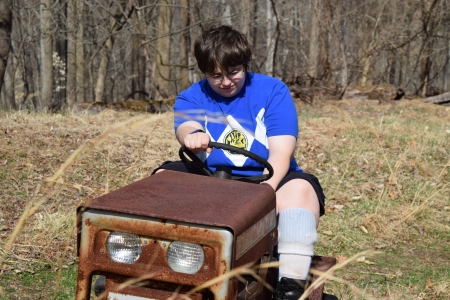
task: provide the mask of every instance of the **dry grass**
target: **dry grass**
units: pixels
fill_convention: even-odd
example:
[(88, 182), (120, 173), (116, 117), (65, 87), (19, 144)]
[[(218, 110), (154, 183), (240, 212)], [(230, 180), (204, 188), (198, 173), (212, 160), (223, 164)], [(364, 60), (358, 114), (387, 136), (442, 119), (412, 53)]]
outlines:
[[(342, 262), (348, 257), (358, 257), (347, 261), (348, 265), (341, 265), (325, 288), (343, 299), (450, 299), (450, 184), (450, 108), (410, 101), (402, 101), (383, 105), (373, 102), (338, 101), (316, 103), (313, 107), (298, 103), (301, 129), (296, 157), (305, 170), (318, 176), (326, 190), (327, 198), (326, 215), (322, 219), (319, 229), (320, 240), (316, 248), (317, 254), (339, 256)], [(3, 184), (0, 199), (0, 274), (4, 279), (4, 299), (34, 299), (38, 293), (44, 299), (54, 291), (54, 285), (37, 284), (34, 289), (23, 287), (23, 279), (32, 274), (38, 274), (44, 266), (51, 270), (61, 270), (76, 263), (75, 234), (75, 207), (82, 202), (147, 176), (157, 166), (166, 160), (177, 159), (178, 145), (173, 136), (172, 114), (154, 115), (106, 110), (98, 114), (69, 113), (62, 115), (37, 114), (22, 112), (0, 112), (0, 180)], [(369, 258), (358, 254), (380, 249), (382, 254)]]

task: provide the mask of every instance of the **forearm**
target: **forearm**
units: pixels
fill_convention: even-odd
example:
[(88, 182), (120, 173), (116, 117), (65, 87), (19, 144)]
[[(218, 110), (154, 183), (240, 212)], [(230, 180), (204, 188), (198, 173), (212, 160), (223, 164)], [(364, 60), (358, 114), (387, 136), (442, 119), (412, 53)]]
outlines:
[(180, 144), (183, 145), (185, 144), (185, 140), (186, 136), (190, 134), (193, 131), (197, 129), (199, 129), (204, 130), (201, 124), (195, 121), (188, 121), (186, 122), (185, 122), (179, 126), (176, 132), (176, 137)]
[(195, 121), (187, 121), (179, 126), (176, 132), (176, 136), (180, 144), (183, 145), (195, 153), (197, 153), (201, 151), (205, 151), (209, 153), (213, 150), (208, 147), (210, 141), (210, 137), (207, 133), (203, 132), (197, 132), (193, 134), (191, 133), (197, 129), (204, 130), (201, 124)]
[[(296, 138), (293, 136), (283, 135), (285, 136), (276, 136), (268, 138), (269, 154), (268, 161), (272, 166), (274, 170), (274, 176), (265, 182), (272, 186), (275, 191), (281, 180), (285, 177), (289, 170), (290, 163), (293, 156), (296, 144)], [(267, 173), (267, 170), (264, 171)]]

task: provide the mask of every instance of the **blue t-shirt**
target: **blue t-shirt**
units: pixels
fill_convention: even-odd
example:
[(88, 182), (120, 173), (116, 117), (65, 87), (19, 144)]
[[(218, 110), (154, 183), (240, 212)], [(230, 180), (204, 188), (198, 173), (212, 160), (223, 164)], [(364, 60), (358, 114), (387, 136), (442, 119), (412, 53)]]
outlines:
[[(199, 81), (183, 92), (177, 97), (174, 107), (175, 117), (175, 132), (178, 126), (187, 121), (192, 120), (199, 122), (210, 136), (211, 141), (222, 143), (245, 149), (267, 159), (269, 152), (267, 138), (280, 135), (291, 135), (297, 138), (298, 132), (298, 119), (295, 106), (287, 86), (278, 79), (257, 73), (246, 73), (246, 81), (240, 92), (232, 97), (222, 97), (212, 89), (206, 79)], [(213, 172), (217, 166), (224, 166), (232, 169), (234, 175), (247, 176), (261, 175), (264, 169), (262, 165), (242, 155), (219, 149), (215, 149), (208, 155), (205, 151), (197, 154)], [(302, 171), (293, 157), (290, 164), (290, 170)]]

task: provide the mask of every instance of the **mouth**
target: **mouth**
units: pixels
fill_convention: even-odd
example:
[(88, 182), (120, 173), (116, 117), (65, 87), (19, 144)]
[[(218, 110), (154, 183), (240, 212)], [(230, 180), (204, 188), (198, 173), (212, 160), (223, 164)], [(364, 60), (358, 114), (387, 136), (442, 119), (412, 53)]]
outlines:
[(229, 85), (231, 86), (224, 86), (220, 88), (223, 90), (230, 90), (234, 88), (234, 85)]

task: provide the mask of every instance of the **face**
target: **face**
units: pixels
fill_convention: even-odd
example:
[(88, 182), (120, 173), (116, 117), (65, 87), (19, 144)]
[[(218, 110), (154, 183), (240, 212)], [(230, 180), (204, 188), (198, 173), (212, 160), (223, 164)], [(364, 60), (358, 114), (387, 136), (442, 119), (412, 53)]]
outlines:
[(228, 70), (228, 72), (223, 72), (220, 68), (216, 68), (215, 73), (205, 73), (207, 79), (212, 89), (220, 95), (224, 97), (231, 97), (237, 95), (244, 85), (245, 81), (245, 69), (243, 65), (238, 65), (240, 66), (233, 67)]

